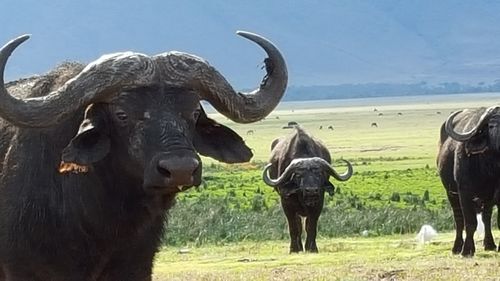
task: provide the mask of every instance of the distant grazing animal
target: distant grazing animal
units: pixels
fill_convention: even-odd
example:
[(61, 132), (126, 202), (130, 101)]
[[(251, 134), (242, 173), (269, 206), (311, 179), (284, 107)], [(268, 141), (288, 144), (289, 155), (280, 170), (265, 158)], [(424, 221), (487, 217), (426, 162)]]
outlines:
[(263, 179), (266, 184), (273, 187), (279, 193), (283, 210), (287, 219), (291, 238), (290, 249), (291, 253), (303, 251), (303, 246), (301, 238), (303, 226), (301, 217), (305, 217), (305, 227), (307, 234), (305, 245), (305, 250), (311, 252), (319, 252), (316, 243), (317, 223), (323, 207), (325, 190), (332, 196), (335, 188), (329, 181), (330, 175), (341, 182), (349, 179), (353, 172), (351, 164), (347, 161), (343, 160), (347, 165), (348, 169), (345, 174), (338, 174), (331, 165), (331, 156), (326, 146), (308, 134), (301, 127), (296, 127), (290, 135), (274, 140), (271, 146), (271, 153), (270, 162), (263, 171)]
[[(493, 204), (498, 204), (500, 176), (500, 107), (494, 106), (489, 108), (469, 109), (458, 111), (450, 115), (441, 127), (440, 136), (440, 147), (437, 159), (438, 171), (447, 194), (454, 215), (456, 230), (456, 236), (452, 251), (455, 255), (460, 253), (464, 256), (473, 256), (475, 252), (475, 246), (473, 236), (477, 226), (476, 213), (482, 211), (482, 219), (485, 227), (484, 246), (485, 250), (497, 250), (491, 231), (491, 217)], [(465, 227), (465, 241), (461, 235)]]
[(323, 126), (321, 124), (319, 127), (319, 130), (322, 130), (323, 128)]
[(272, 111), (283, 96), (287, 82), (287, 71), (284, 59), (273, 44), (261, 36), (246, 32), (237, 33), (260, 45), (270, 56), (266, 61), (268, 72), (259, 89), (250, 93), (236, 93), (224, 77), (203, 59), (186, 53), (170, 52), (152, 56), (129, 52), (118, 53), (104, 56), (86, 66), (74, 63), (66, 63), (47, 74), (4, 84), (3, 75), (8, 56), (29, 36), (20, 36), (0, 48), (0, 173), (0, 276), (9, 281), (26, 280), (150, 280), (154, 256), (161, 244), (167, 211), (173, 204), (177, 193), (201, 182), (202, 165), (198, 153), (228, 163), (247, 162), (252, 156), (252, 152), (234, 131), (208, 118), (199, 101), (206, 100), (218, 111), (238, 123), (248, 123), (260, 120)]
[(328, 129), (333, 131), (334, 129), (335, 128), (331, 125), (327, 127), (329, 128)]
[(294, 121), (290, 121), (290, 123), (289, 121), (287, 125), (291, 127), (293, 126), (297, 126), (298, 124), (298, 123)]
[(400, 112), (397, 113), (398, 116), (402, 116), (404, 114)]
[(254, 130), (249, 130), (245, 133), (248, 135), (253, 135), (254, 134)]
[(378, 127), (378, 124), (376, 122), (372, 122), (371, 125), (371, 127)]

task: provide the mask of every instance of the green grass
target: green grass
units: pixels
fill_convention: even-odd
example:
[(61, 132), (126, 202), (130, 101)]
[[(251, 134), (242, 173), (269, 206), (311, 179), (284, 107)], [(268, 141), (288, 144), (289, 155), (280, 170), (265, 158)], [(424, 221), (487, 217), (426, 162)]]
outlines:
[[(208, 244), (224, 245), (228, 243), (243, 241), (289, 240), (287, 223), (280, 206), (276, 204), (269, 207), (262, 207), (261, 203), (256, 204), (256, 208), (248, 210), (233, 208), (229, 207), (231, 201), (226, 198), (206, 198), (201, 201), (182, 201), (171, 212), (165, 239), (165, 244), (171, 246), (180, 246), (190, 244), (200, 246)], [(423, 224), (429, 223), (440, 230), (453, 230), (452, 212), (448, 209), (431, 210), (416, 204), (411, 208), (401, 208), (389, 201), (385, 206), (375, 207), (367, 207), (358, 199), (348, 197), (335, 203), (331, 202), (325, 206), (319, 221), (318, 232), (319, 237), (334, 237), (359, 236), (365, 229), (372, 236), (397, 234), (416, 233)]]
[[(370, 171), (356, 172), (350, 180), (345, 182), (333, 182), (337, 189), (336, 195), (332, 198), (328, 197), (326, 201), (344, 198), (348, 194), (353, 194), (366, 201), (366, 206), (378, 206), (385, 205), (395, 193), (400, 195), (401, 201), (392, 201), (401, 207), (414, 207), (414, 201), (405, 201), (406, 197), (410, 196), (422, 198), (428, 192), (428, 200), (424, 203), (431, 208), (440, 208), (447, 204), (445, 193), (435, 169), (423, 167), (414, 169)], [(266, 205), (272, 205), (278, 202), (279, 198), (274, 189), (264, 184), (261, 178), (263, 162), (255, 164), (235, 165), (228, 166), (213, 164), (205, 168), (203, 184), (179, 195), (179, 200), (199, 199), (200, 197), (223, 198), (229, 198), (239, 208), (246, 209), (251, 208), (253, 195), (258, 194), (264, 195)]]
[[(261, 164), (252, 164), (225, 166), (212, 164), (207, 167), (204, 183), (201, 187), (185, 192), (179, 196), (177, 204), (171, 211), (165, 242), (168, 245), (181, 245), (192, 242), (197, 244), (234, 242), (245, 240), (262, 241), (288, 238), (286, 221), (282, 213), (277, 193), (261, 181)], [(366, 172), (357, 173), (347, 182), (336, 183), (336, 192), (334, 196), (325, 195), (325, 207), (320, 218), (319, 229), (321, 236), (334, 237), (350, 235), (358, 235), (361, 231), (366, 230), (375, 235), (385, 235), (397, 233), (414, 233), (423, 223), (430, 223), (442, 230), (453, 230), (452, 215), (445, 194), (435, 170), (430, 168)]]
[(476, 246), (477, 250), (475, 258), (467, 259), (451, 255), (450, 249), (453, 239), (452, 233), (442, 233), (429, 244), (419, 245), (413, 235), (403, 235), (376, 237), (364, 237), (325, 239), (318, 240), (319, 254), (288, 254), (288, 243), (284, 241), (242, 242), (221, 246), (187, 247), (179, 248), (169, 247), (160, 252), (156, 260), (154, 280), (322, 280), (499, 280), (500, 272), (498, 253), (484, 251), (479, 241)]

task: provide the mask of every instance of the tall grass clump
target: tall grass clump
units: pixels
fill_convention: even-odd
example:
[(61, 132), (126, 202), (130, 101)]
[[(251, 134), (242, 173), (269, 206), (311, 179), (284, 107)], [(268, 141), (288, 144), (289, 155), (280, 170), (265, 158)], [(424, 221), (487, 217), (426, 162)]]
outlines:
[(454, 227), (453, 218), (451, 210), (446, 209), (440, 210), (430, 210), (422, 207), (408, 208), (401, 208), (389, 205), (381, 208), (374, 208), (372, 207), (360, 210), (351, 208), (345, 208), (345, 206), (325, 207), (320, 218), (318, 229), (319, 235), (326, 237), (333, 237), (357, 235), (365, 231), (372, 235), (382, 235), (401, 234), (416, 233), (423, 224), (430, 224), (440, 231), (452, 230)]
[(224, 198), (215, 198), (205, 197), (198, 200), (182, 200), (170, 211), (165, 239), (166, 245), (176, 245), (193, 244), (198, 246), (209, 243), (212, 244), (223, 244), (229, 242), (246, 241), (244, 240), (259, 241), (281, 239), (285, 238), (286, 221), (284, 221), (280, 206), (276, 205), (269, 207), (262, 205), (262, 201), (258, 200), (254, 209), (231, 208), (228, 204), (228, 200)]
[[(165, 244), (178, 246), (187, 244), (199, 246), (206, 244), (223, 244), (229, 242), (279, 240), (288, 239), (288, 226), (280, 205), (264, 206), (260, 205), (254, 209), (239, 209), (229, 207), (227, 199), (206, 197), (199, 200), (180, 200), (170, 212), (165, 240)], [(381, 208), (373, 208), (373, 207), (358, 209), (343, 204), (335, 206), (325, 206), (319, 221), (318, 234), (323, 237), (341, 237), (358, 235), (365, 230), (372, 235), (382, 235), (416, 233), (423, 224), (430, 223), (440, 231), (453, 230), (453, 221), (451, 211), (447, 209), (439, 210), (431, 210), (419, 207), (405, 209), (391, 205)]]

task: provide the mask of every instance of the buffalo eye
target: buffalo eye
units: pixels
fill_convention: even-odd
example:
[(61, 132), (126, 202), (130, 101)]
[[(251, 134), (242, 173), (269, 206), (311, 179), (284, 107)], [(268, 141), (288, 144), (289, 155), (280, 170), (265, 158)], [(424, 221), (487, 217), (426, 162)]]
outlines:
[(300, 183), (302, 176), (302, 175), (297, 173), (293, 173), (290, 177), (290, 181), (292, 181), (296, 183)]
[(196, 122), (197, 121), (201, 113), (201, 110), (200, 109), (196, 109), (193, 113), (193, 118)]
[(128, 118), (127, 114), (122, 110), (117, 110), (115, 113), (116, 118), (121, 121), (126, 121)]

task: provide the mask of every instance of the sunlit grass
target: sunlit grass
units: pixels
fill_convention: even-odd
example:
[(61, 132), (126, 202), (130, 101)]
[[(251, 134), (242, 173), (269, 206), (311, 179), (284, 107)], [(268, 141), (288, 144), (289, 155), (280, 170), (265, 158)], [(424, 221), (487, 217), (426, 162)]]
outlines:
[[(500, 95), (492, 95), (487, 98), (477, 98), (473, 95), (466, 96), (444, 96), (443, 99), (427, 101), (425, 96), (400, 101), (399, 104), (375, 104), (367, 104), (359, 106), (346, 106), (338, 107), (335, 100), (318, 103), (299, 102), (295, 103), (283, 104), (263, 121), (250, 124), (240, 124), (232, 122), (218, 114), (210, 114), (211, 117), (231, 128), (241, 135), (254, 152), (253, 161), (267, 161), (269, 157), (270, 145), (275, 138), (288, 134), (291, 129), (281, 129), (290, 121), (296, 121), (309, 132), (327, 145), (334, 158), (343, 158), (347, 159), (391, 157), (395, 159), (405, 157), (406, 161), (377, 162), (370, 166), (358, 166), (359, 171), (368, 170), (390, 170), (423, 167), (427, 165), (434, 167), (441, 124), (445, 121), (450, 112), (459, 109), (483, 106), (488, 106), (500, 103)], [(247, 130), (254, 130), (253, 134), (247, 136)], [(326, 128), (331, 125), (335, 128), (332, 132)], [(371, 127), (373, 122), (377, 123), (378, 127)], [(210, 159), (203, 159), (209, 163), (214, 161)], [(319, 126), (324, 126), (320, 131)]]
[(453, 239), (452, 233), (441, 234), (429, 244), (423, 245), (418, 244), (414, 235), (323, 239), (318, 240), (319, 254), (288, 254), (288, 241), (244, 242), (222, 246), (189, 247), (183, 248), (167, 248), (158, 253), (155, 269), (155, 280), (493, 280), (500, 277), (500, 261), (498, 252), (486, 252), (482, 249), (481, 242), (477, 242), (478, 252), (474, 259), (466, 259), (452, 255), (450, 250)]

